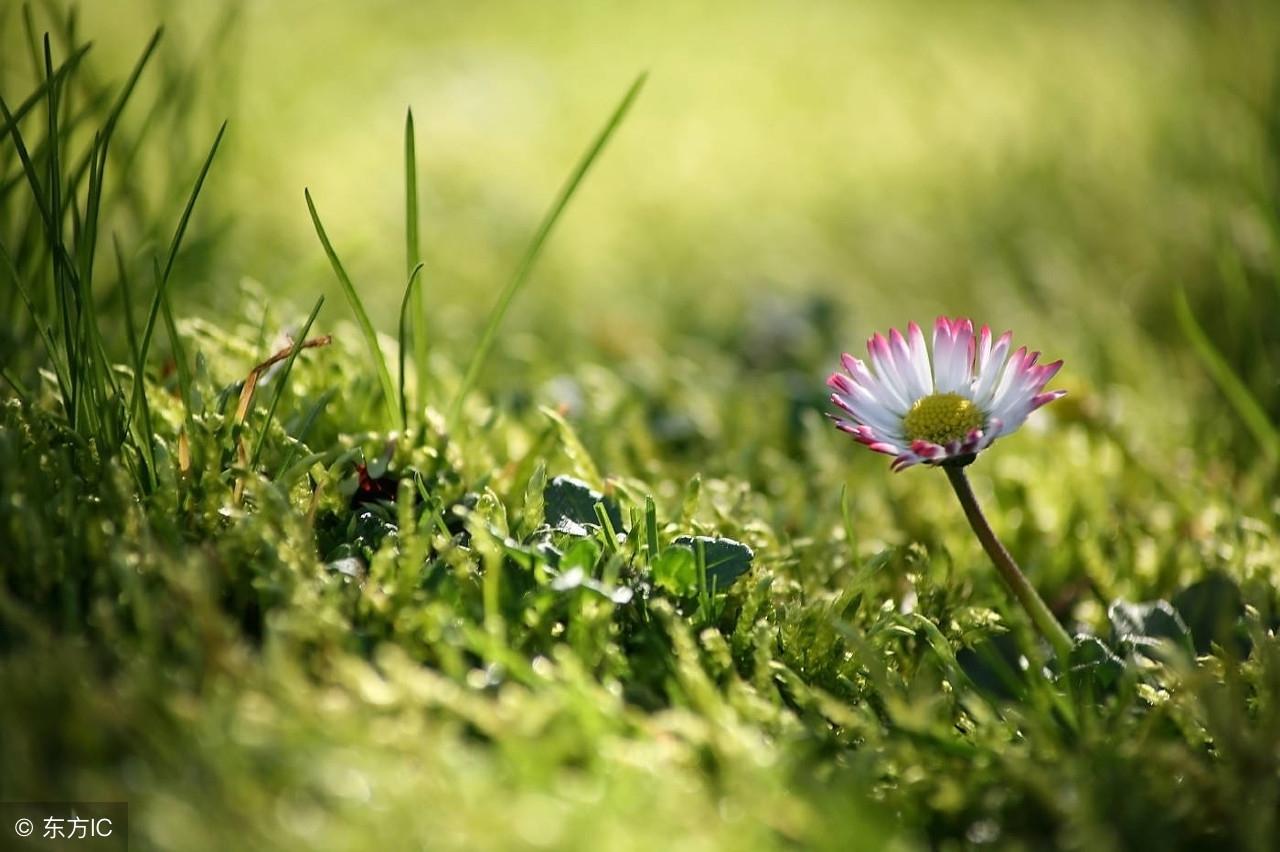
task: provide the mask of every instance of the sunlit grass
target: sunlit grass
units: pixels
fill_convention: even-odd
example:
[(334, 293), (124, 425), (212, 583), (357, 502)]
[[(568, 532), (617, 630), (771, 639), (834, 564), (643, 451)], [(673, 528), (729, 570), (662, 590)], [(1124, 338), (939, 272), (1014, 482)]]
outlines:
[[(360, 8), (287, 2), (174, 11), (158, 47), (150, 17), (87, 3), (75, 21), (45, 8), (0, 7), (0, 300), (9, 318), (0, 328), (0, 799), (128, 799), (135, 846), (146, 849), (582, 848), (1270, 848), (1280, 796), (1274, 745), (1280, 735), (1275, 434), (1280, 419), (1275, 67), (1280, 17), (1265, 7), (818, 5), (803, 9), (715, 4), (463, 7), (384, 3)], [(936, 474), (891, 474), (830, 429), (822, 380), (833, 360), (877, 328), (943, 312), (1016, 329), (1068, 362), (1058, 380), (1070, 393), (972, 465), (976, 498), (1073, 644), (1064, 667), (1015, 609)]]

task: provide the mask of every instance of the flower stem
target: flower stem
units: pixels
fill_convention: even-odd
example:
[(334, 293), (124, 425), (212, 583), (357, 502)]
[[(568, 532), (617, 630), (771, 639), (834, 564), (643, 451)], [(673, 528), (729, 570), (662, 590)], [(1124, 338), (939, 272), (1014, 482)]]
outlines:
[(1028, 614), (1039, 631), (1052, 646), (1063, 664), (1067, 662), (1072, 646), (1070, 636), (1057, 620), (992, 530), (977, 501), (963, 467), (943, 466), (972, 528), (1006, 584)]

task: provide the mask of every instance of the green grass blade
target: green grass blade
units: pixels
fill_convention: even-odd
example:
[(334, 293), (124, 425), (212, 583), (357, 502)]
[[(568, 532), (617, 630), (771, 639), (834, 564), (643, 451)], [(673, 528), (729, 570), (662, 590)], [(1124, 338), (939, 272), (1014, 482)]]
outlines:
[[(407, 111), (405, 131), (406, 219), (406, 267), (411, 278), (422, 261), (420, 246), (419, 201), (417, 179), (415, 130), (412, 109)], [(414, 296), (411, 329), (413, 342), (414, 360), (418, 383), (418, 407), (421, 411), (427, 405), (426, 392), (428, 369), (428, 342), (426, 326), (425, 296), (419, 285)], [(403, 352), (404, 332), (402, 319), (401, 328), (401, 346)], [(403, 378), (401, 379), (402, 409), (406, 407), (403, 398)]]
[(35, 76), (39, 77), (41, 73), (41, 64), (39, 56), (39, 40), (32, 10), (29, 3), (24, 3), (22, 9), (23, 27), (30, 59)]
[(290, 470), (293, 460), (296, 455), (298, 446), (304, 442), (319, 414), (338, 393), (338, 388), (331, 387), (322, 394), (305, 414), (294, 439), (297, 443), (291, 446), (281, 466), (281, 470), (286, 471)]
[(59, 356), (58, 350), (50, 329), (42, 321), (33, 302), (22, 281), (10, 255), (1, 242), (0, 244), (0, 258), (20, 297), (31, 316), (37, 332), (47, 351), (56, 376), (61, 394), (65, 398), (69, 392), (69, 382), (64, 364)]
[[(113, 234), (113, 246), (116, 257), (118, 280), (123, 302), (124, 322), (130, 350), (131, 362), (134, 372), (135, 391), (138, 382), (144, 380), (143, 361), (139, 347), (133, 312), (132, 287), (118, 239)], [(154, 487), (154, 458), (150, 438), (150, 419), (149, 402), (144, 392), (138, 399), (143, 435), (134, 437), (134, 445), (141, 456), (149, 475), (149, 481), (138, 480), (144, 492), (150, 487)], [(134, 413), (131, 407), (127, 413), (123, 431), (125, 435), (134, 434), (137, 430), (130, 431)]]
[(227, 127), (225, 120), (220, 128), (198, 175), (170, 244), (166, 263), (160, 276), (139, 344), (131, 411), (139, 405), (139, 397), (143, 394), (143, 375), (142, 368), (145, 364), (164, 293), (192, 213)]
[(324, 297), (321, 295), (296, 338), (287, 359), (279, 373), (275, 387), (250, 461), (250, 469), (255, 468), (261, 452), (267, 438), (269, 428), (291, 371), (294, 361), (304, 345), (310, 330), (324, 303)]
[(335, 274), (363, 333), (381, 384), (389, 417), (389, 424), (395, 423), (397, 418), (395, 387), (392, 382), (386, 360), (377, 340), (376, 332), (350, 279), (327, 236), (309, 191), (304, 189), (304, 195), (313, 224)]
[[(100, 129), (102, 152), (100, 156), (103, 162), (101, 169), (105, 169), (106, 153), (122, 112), (129, 102), (141, 75), (149, 62), (163, 35), (163, 28), (159, 28), (153, 34), (131, 71), (129, 76), (113, 102)], [(94, 150), (85, 154), (71, 175), (68, 192), (73, 193), (83, 177), (84, 173), (94, 167)], [(7, 188), (0, 188), (0, 198)]]
[[(65, 136), (72, 135), (97, 115), (105, 102), (105, 97), (100, 94), (85, 98), (85, 103), (79, 111), (63, 118), (60, 122)], [(7, 198), (14, 189), (25, 181), (25, 176), (20, 170), (16, 173), (0, 180), (0, 202)], [(67, 187), (75, 187), (79, 185), (88, 169), (90, 153), (86, 152), (67, 183)], [(49, 142), (48, 138), (42, 138), (30, 153), (33, 161), (43, 161), (47, 156)], [(10, 133), (6, 128), (4, 135)], [(69, 98), (63, 103), (70, 103)], [(67, 191), (66, 195), (74, 195)]]
[(203, 164), (170, 244), (162, 280), (167, 283), (180, 248), (187, 227), (203, 185), (227, 128), (227, 124), (225, 120), (221, 125), (209, 152)]
[(72, 270), (68, 251), (64, 241), (61, 162), (60, 150), (63, 139), (58, 125), (60, 83), (55, 83), (50, 39), (47, 33), (43, 39), (43, 65), (46, 99), (48, 152), (47, 159), (47, 177), (44, 187), (47, 197), (46, 239), (52, 265), (55, 298), (62, 324), (63, 343), (71, 389), (71, 406), (67, 413), (72, 429), (77, 429), (81, 420), (80, 400), (84, 390), (82, 383), (92, 368), (90, 354), (85, 353), (80, 313), (82, 300), (78, 282)]
[(472, 388), (493, 344), (497, 331), (512, 301), (529, 277), (551, 232), (588, 171), (623, 120), (646, 80), (648, 74), (642, 73), (634, 81), (606, 122), (602, 129), (575, 167), (542, 221), (511, 279), (502, 292), (490, 313), (478, 344), (449, 410), (448, 422), (451, 427), (456, 421), (466, 397)]
[(10, 112), (4, 99), (0, 95), (0, 117), (5, 119), (24, 173), (28, 182), (37, 211), (47, 231), (52, 226), (52, 216), (47, 206), (45, 193), (17, 122)]
[(104, 138), (109, 139), (125, 107), (131, 98), (140, 77), (153, 55), (164, 33), (164, 27), (159, 27), (154, 32), (132, 69), (128, 78), (114, 101), (103, 127)]
[(29, 405), (32, 395), (11, 372), (8, 368), (0, 369), (0, 374), (13, 390), (16, 395), (24, 405)]
[(1262, 406), (1214, 345), (1195, 318), (1183, 290), (1176, 290), (1174, 303), (1178, 322), (1204, 367), (1261, 447), (1266, 458), (1273, 464), (1280, 459), (1280, 434), (1271, 422)]
[[(0, 127), (0, 136), (7, 134), (38, 104), (46, 98), (46, 91), (51, 82), (43, 79), (38, 88), (22, 101), (12, 113), (4, 116), (3, 123)], [(77, 50), (60, 65), (53, 75), (52, 82), (57, 85), (63, 77), (76, 67), (92, 45), (86, 44)]]
[(646, 495), (645, 506), (645, 523), (647, 554), (647, 562), (650, 566), (657, 558), (659, 549), (656, 510), (656, 505), (651, 495)]
[[(408, 306), (423, 267), (423, 263), (419, 262), (411, 270), (400, 308), (399, 323), (399, 399), (402, 430), (407, 430), (407, 397), (405, 391), (405, 373), (406, 349), (405, 345), (406, 325), (405, 321)], [(414, 336), (415, 349), (417, 343), (418, 333), (415, 327)], [(423, 376), (419, 374), (419, 381), (423, 381)]]
[(83, 231), (76, 241), (79, 265), (78, 277), (82, 293), (79, 318), (81, 324), (83, 357), (89, 368), (87, 372), (93, 403), (91, 413), (97, 420), (96, 430), (101, 441), (113, 452), (127, 440), (122, 418), (123, 398), (119, 383), (114, 375), (98, 316), (92, 286), (92, 281), (102, 195), (106, 152), (99, 144), (99, 138), (97, 134), (91, 151), (94, 167), (91, 171)]
[(134, 363), (138, 362), (139, 356), (138, 342), (133, 310), (132, 290), (126, 268), (121, 247), (117, 236), (113, 234), (112, 239), (114, 253), (116, 261), (118, 285), (121, 292), (125, 329), (131, 356)]
[(180, 395), (185, 413), (185, 418), (189, 427), (194, 425), (194, 416), (191, 390), (192, 384), (190, 369), (172, 311), (170, 301), (166, 293), (162, 299), (162, 315), (170, 341), (178, 379)]

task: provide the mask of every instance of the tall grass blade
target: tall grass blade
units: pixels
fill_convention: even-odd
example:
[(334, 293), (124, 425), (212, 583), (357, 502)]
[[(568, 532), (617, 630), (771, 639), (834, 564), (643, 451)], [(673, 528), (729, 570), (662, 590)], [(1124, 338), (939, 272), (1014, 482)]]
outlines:
[(40, 218), (47, 231), (51, 226), (52, 218), (48, 207), (45, 193), (17, 122), (10, 112), (4, 99), (0, 95), (0, 117), (5, 119), (25, 176), (31, 189), (33, 200)]
[(58, 123), (60, 82), (55, 84), (50, 39), (47, 33), (43, 39), (43, 67), (46, 84), (47, 126), (48, 151), (45, 189), (47, 196), (46, 240), (52, 265), (55, 298), (63, 328), (63, 342), (70, 384), (70, 405), (66, 413), (73, 430), (80, 426), (80, 401), (83, 393), (82, 378), (88, 371), (90, 356), (82, 356), (81, 294), (70, 261), (70, 255), (64, 242), (60, 147), (63, 140)]
[(131, 71), (129, 76), (114, 102), (105, 122), (103, 132), (105, 138), (109, 139), (125, 107), (129, 101), (139, 79), (143, 71), (149, 62), (163, 36), (164, 28), (160, 27), (155, 30)]
[(397, 406), (395, 390), (385, 358), (377, 339), (376, 332), (350, 279), (327, 236), (309, 191), (305, 188), (304, 195), (313, 224), (331, 265), (364, 336), (381, 384), (390, 425), (397, 421)]
[(596, 138), (577, 164), (541, 223), (512, 277), (502, 292), (490, 313), (484, 329), (449, 411), (448, 423), (451, 428), (455, 423), (466, 397), (472, 388), (493, 344), (496, 333), (512, 301), (529, 277), (551, 232), (588, 171), (623, 120), (646, 80), (648, 73), (642, 73), (636, 78), (615, 109)]
[[(416, 161), (416, 140), (412, 109), (407, 111), (405, 133), (406, 215), (406, 266), (411, 280), (422, 261), (420, 246), (419, 203)], [(428, 342), (426, 324), (425, 297), (420, 285), (414, 295), (411, 329), (413, 344), (415, 370), (417, 375), (417, 403), (420, 411), (427, 405), (426, 393), (428, 370)], [(401, 324), (401, 348), (403, 353), (404, 341), (403, 318)], [(403, 376), (401, 382), (402, 409), (406, 407), (403, 398)]]
[(42, 80), (38, 88), (34, 91), (15, 108), (12, 114), (6, 114), (0, 127), (0, 136), (10, 133), (12, 128), (18, 124), (35, 106), (45, 99), (47, 90), (51, 83), (56, 84), (61, 82), (62, 78), (75, 68), (92, 46), (92, 44), (86, 44), (78, 49), (61, 64), (52, 76), (52, 80)]
[(131, 413), (139, 406), (139, 399), (144, 393), (144, 374), (142, 369), (145, 364), (164, 293), (192, 213), (227, 127), (224, 120), (198, 175), (170, 244), (167, 259), (159, 278), (156, 292), (153, 297), (138, 349), (138, 360), (131, 405)]
[[(129, 102), (141, 75), (155, 51), (163, 35), (163, 28), (158, 28), (153, 34), (131, 71), (129, 76), (110, 107), (100, 130), (102, 150), (101, 156), (105, 166), (106, 153), (121, 115)], [(69, 184), (72, 192), (79, 184), (85, 172), (94, 167), (94, 152), (91, 150), (85, 154), (72, 173)], [(0, 190), (0, 197), (3, 193), (5, 188)]]

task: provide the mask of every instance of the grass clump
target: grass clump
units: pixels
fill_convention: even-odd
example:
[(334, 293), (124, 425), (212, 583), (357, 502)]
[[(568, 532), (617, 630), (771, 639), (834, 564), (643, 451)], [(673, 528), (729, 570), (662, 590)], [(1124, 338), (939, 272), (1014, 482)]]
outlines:
[[(1014, 611), (938, 480), (887, 475), (831, 434), (822, 417), (821, 365), (841, 348), (839, 309), (818, 297), (765, 303), (758, 314), (670, 311), (670, 324), (639, 359), (585, 354), (560, 332), (499, 338), (497, 329), (572, 193), (637, 93), (634, 85), (556, 201), (461, 365), (426, 343), (413, 128), (406, 127), (406, 288), (400, 289), (399, 380), (393, 382), (383, 339), (310, 210), (359, 325), (287, 304), (249, 283), (216, 321), (186, 314), (170, 301), (198, 288), (220, 209), (196, 205), (223, 136), (174, 183), (167, 226), (130, 201), (134, 165), (109, 139), (151, 144), (124, 110), (140, 73), (103, 98), (83, 47), (36, 39), (43, 70), (31, 96), (5, 107), (0, 243), (10, 281), (0, 422), (0, 724), (0, 799), (130, 801), (132, 844), (141, 849), (432, 848), (570, 849), (1271, 848), (1280, 799), (1280, 644), (1275, 637), (1277, 533), (1273, 467), (1253, 465), (1254, 443), (1274, 431), (1274, 406), (1237, 340), (1209, 351), (1213, 322), (1187, 322), (1197, 291), (1172, 304), (1193, 340), (1175, 361), (1195, 377), (1202, 359), (1233, 401), (1192, 377), (1163, 396), (1124, 386), (1121, 372), (1076, 373), (1071, 397), (972, 467), (973, 484), (1054, 615), (1076, 638), (1061, 662)], [(1157, 342), (1098, 336), (1099, 364), (1115, 364)], [(151, 306), (135, 329), (134, 304)]]

